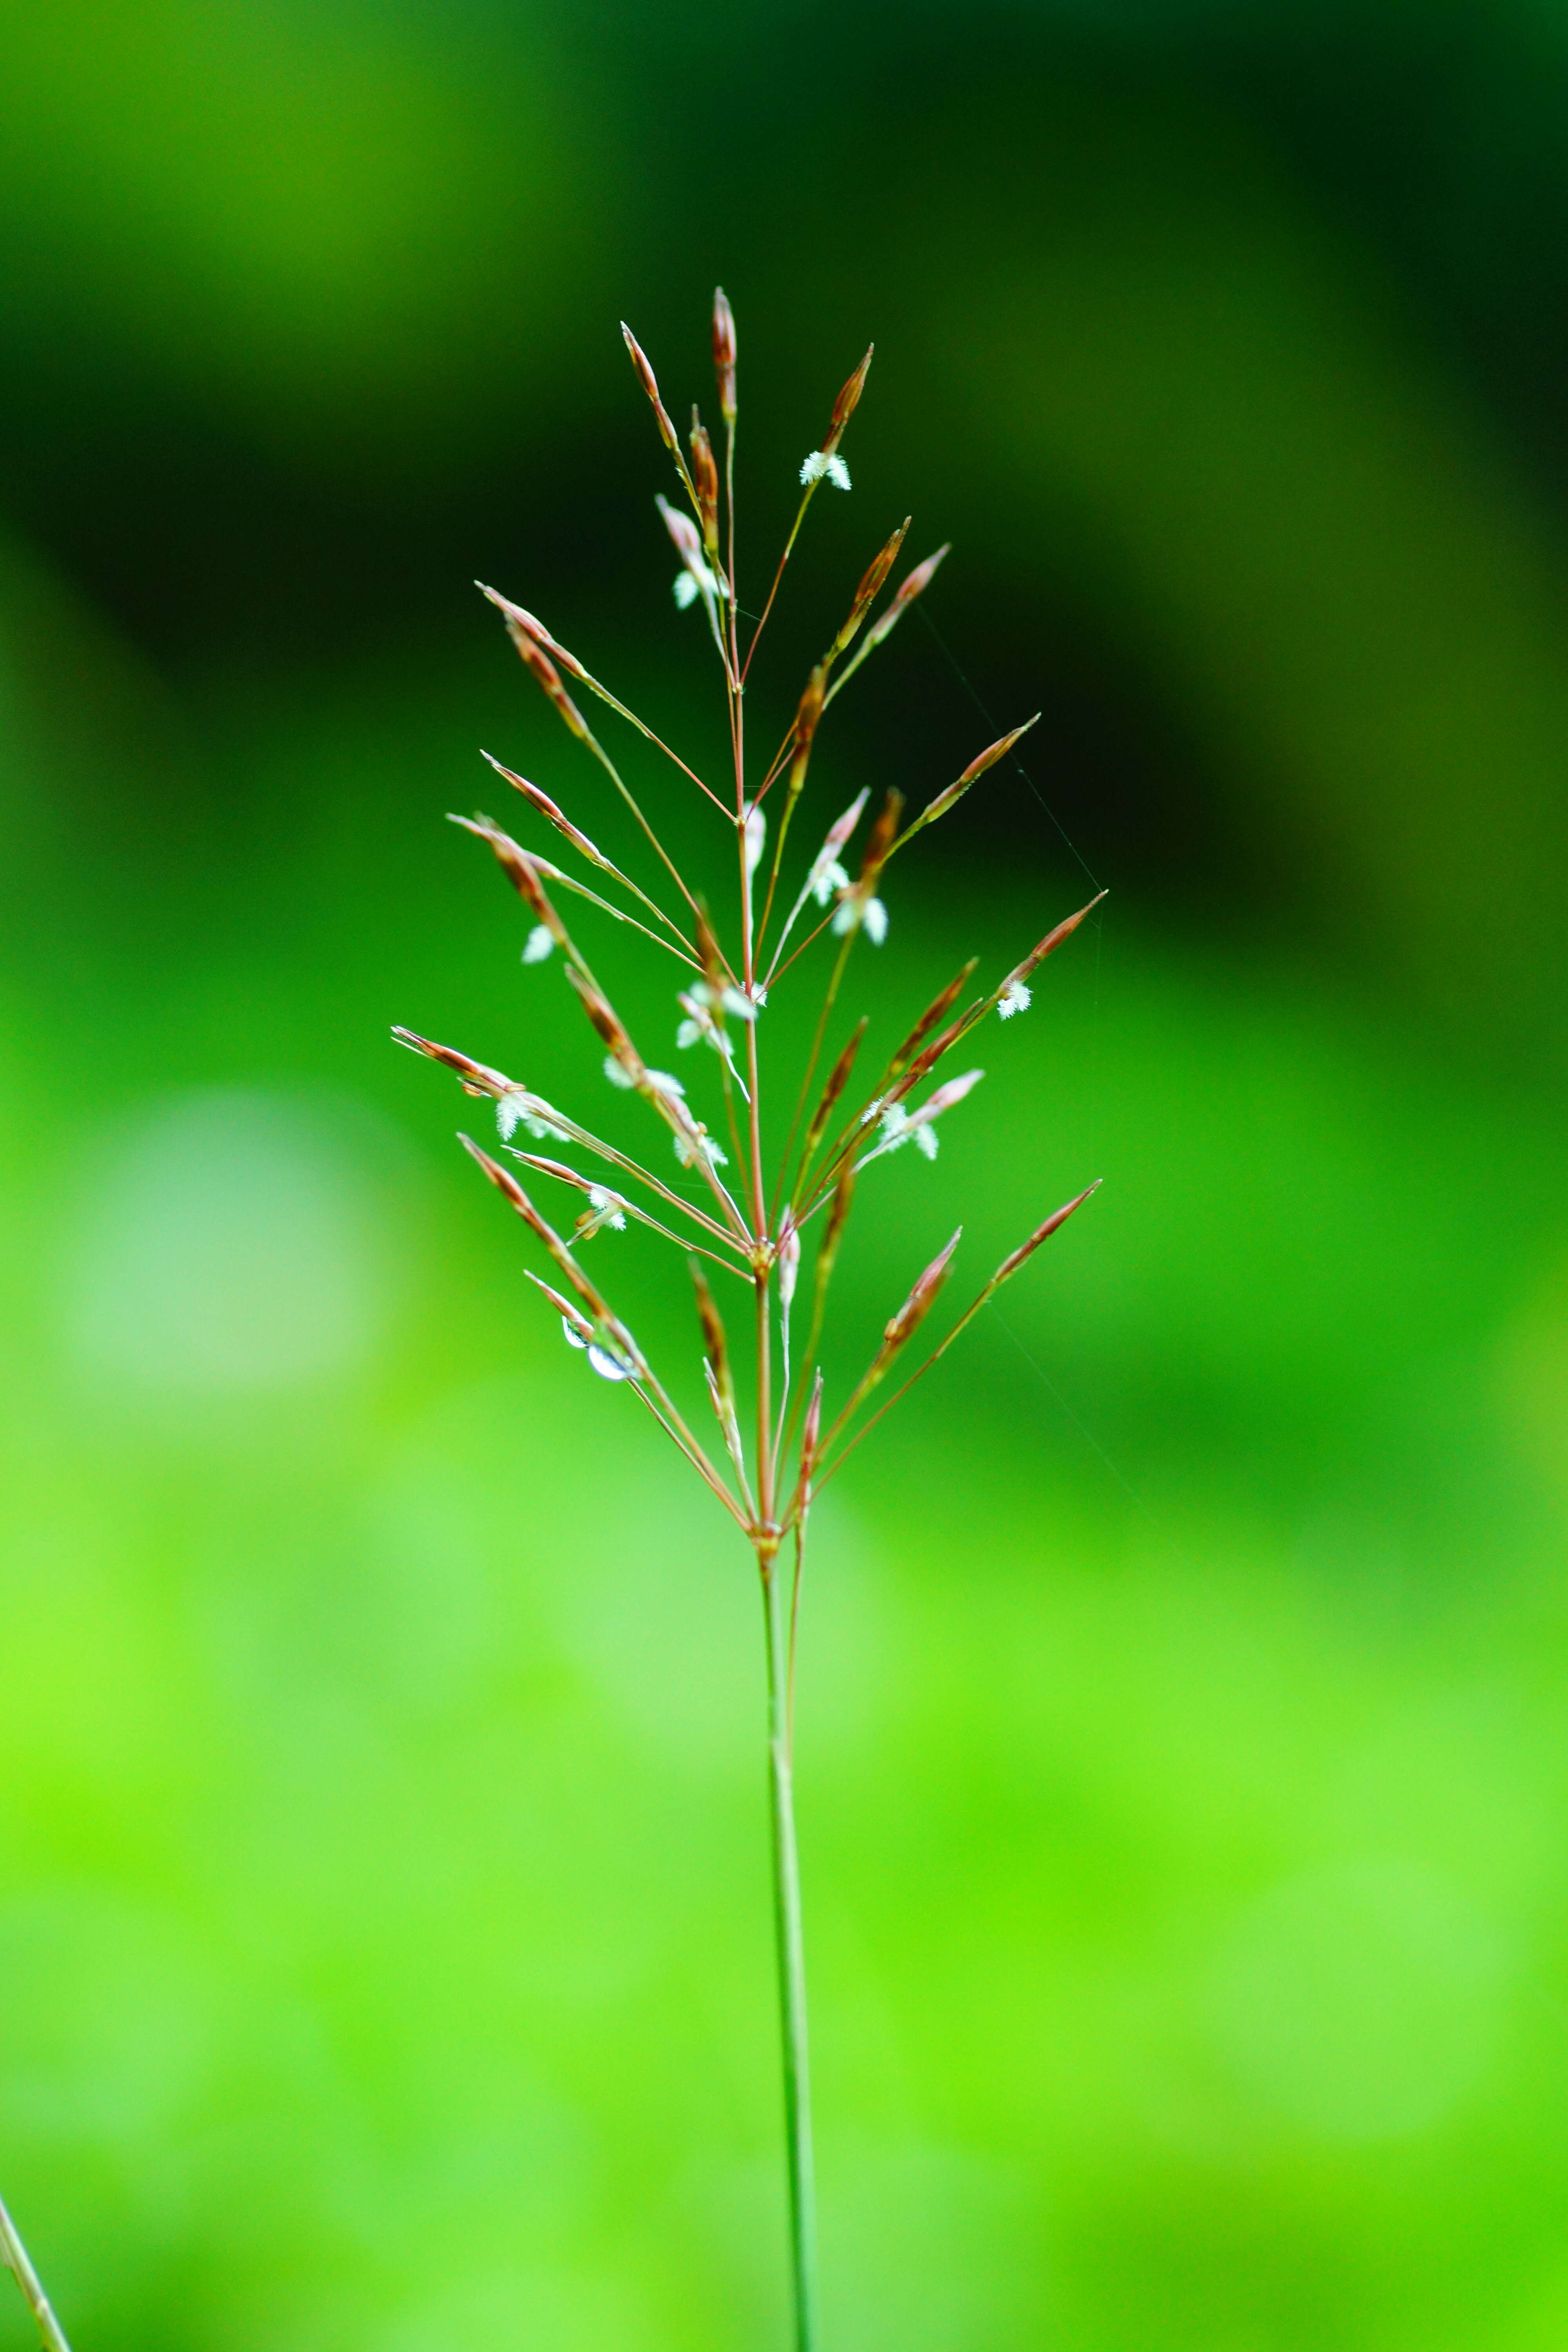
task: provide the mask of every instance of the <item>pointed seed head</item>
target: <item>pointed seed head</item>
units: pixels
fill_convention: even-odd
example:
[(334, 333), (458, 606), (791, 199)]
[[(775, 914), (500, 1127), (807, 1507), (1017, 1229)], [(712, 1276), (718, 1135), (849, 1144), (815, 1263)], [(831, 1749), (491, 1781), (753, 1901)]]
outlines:
[(654, 411), (660, 434), (666, 445), (680, 463), (679, 444), (674, 426), (664, 406), (651, 364), (627, 325), (623, 320), (621, 330), (635, 371)]
[(727, 1409), (733, 1409), (733, 1389), (724, 1326), (710, 1286), (700, 1262), (694, 1256), (690, 1261), (699, 1316), (703, 1336), (705, 1356), (718, 1395)]
[(520, 636), (526, 636), (549, 652), (557, 663), (580, 681), (587, 682), (587, 673), (574, 656), (556, 640), (542, 622), (530, 613), (482, 582), (475, 582), (481, 593), (501, 614), (515, 645)]
[(942, 1251), (919, 1276), (908, 1297), (886, 1326), (879, 1360), (883, 1370), (912, 1337), (927, 1315), (946, 1279), (952, 1257), (963, 1230), (960, 1226)]
[(950, 550), (951, 543), (945, 543), (933, 555), (926, 559), (910, 572), (900, 585), (887, 609), (871, 626), (868, 635), (867, 651), (882, 643), (897, 625), (910, 604), (923, 593)]
[(456, 1050), (427, 1039), (405, 1026), (395, 1025), (391, 1033), (395, 1040), (411, 1050), (423, 1055), (453, 1070), (463, 1082), (465, 1091), (473, 1096), (500, 1099), (501, 1096), (523, 1091), (508, 1076), (474, 1060)]
[(719, 478), (710, 441), (694, 405), (690, 437), (693, 483), (701, 517), (704, 544), (710, 555), (717, 559), (719, 546), (718, 518)]
[(836, 451), (844, 430), (860, 398), (874, 353), (874, 342), (845, 383), (835, 402), (828, 436), (822, 446), (824, 452), (830, 454)]
[(737, 352), (735, 324), (731, 308), (721, 288), (715, 288), (712, 323), (712, 345), (721, 410), (726, 423), (732, 423), (736, 415), (736, 364)]
[(835, 640), (834, 652), (837, 656), (847, 649), (862, 625), (868, 611), (881, 589), (910, 525), (911, 518), (907, 518), (889, 538), (861, 579), (849, 614)]
[(1076, 1196), (1047, 1216), (1030, 1236), (1000, 1265), (987, 1286), (988, 1293), (998, 1287), (1021, 1267), (1040, 1245), (1048, 1238), (1099, 1189), (1102, 1180), (1097, 1179)]
[(542, 790), (529, 780), (511, 771), (487, 751), (481, 751), (481, 756), (503, 780), (522, 794), (531, 806), (584, 856), (595, 865), (608, 871), (608, 863), (592, 842), (566, 816)]
[(995, 994), (998, 1000), (1009, 988), (1026, 983), (1038, 965), (1069, 937), (1108, 893), (1103, 888), (1087, 904), (1054, 927), (1029, 953), (1006, 977)]

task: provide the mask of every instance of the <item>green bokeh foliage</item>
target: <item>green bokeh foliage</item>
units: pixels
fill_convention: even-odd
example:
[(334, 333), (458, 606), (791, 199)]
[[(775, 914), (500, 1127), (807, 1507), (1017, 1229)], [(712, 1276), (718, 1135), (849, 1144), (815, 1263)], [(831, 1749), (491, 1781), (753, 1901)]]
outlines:
[[(877, 973), (889, 1028), (977, 948), (993, 971), (1104, 877), (1114, 896), (1005, 1031), (935, 1169), (907, 1153), (868, 1176), (844, 1295), (839, 1377), (960, 1213), (976, 1280), (1042, 1212), (1096, 1173), (1106, 1186), (824, 1501), (806, 1616), (801, 1760), (831, 2343), (865, 2351), (1545, 2352), (1565, 2320), (1563, 1593), (1568, 1269), (1562, 1185), (1564, 632), (1550, 448), (1474, 362), (1479, 273), (1397, 203), (1277, 86), (1382, 46), (1430, 94), (1484, 54), (1521, 122), (1547, 118), (1562, 72), (1521, 17), (1316, 28), (1160, 11), (1117, 29), (1047, 12), (796, 16), (174, 5), (120, 10), (7, 11), (9, 127), (0, 183), (12, 434), (0, 598), (5, 1535), (0, 1549), (0, 2179), (80, 2344), (656, 2352), (777, 2342), (784, 2283), (753, 1591), (726, 1524), (533, 1310), (519, 1239), (449, 1140), (481, 1111), (383, 1040), (399, 1018), (582, 1099), (595, 1066), (493, 870), (439, 816), (498, 796), (474, 745), (520, 762), (612, 841), (616, 823), (465, 587), (476, 569), (521, 594), (686, 740), (705, 741), (700, 646), (647, 512), (658, 457), (614, 343), (629, 307), (677, 401), (704, 390), (702, 301), (716, 268), (740, 301), (759, 542), (861, 333), (879, 338), (847, 501), (821, 499), (758, 719), (772, 723), (887, 520), (958, 541), (926, 633), (909, 623), (820, 758), (823, 810), (865, 782), (940, 782), (1000, 717), (1047, 705), (1031, 784), (1000, 776), (898, 880)], [(689, 1369), (693, 1336), (632, 1238), (593, 1244), (637, 1328)], [(607, 941), (604, 959), (655, 1036), (674, 1009)], [(1432, 96), (1425, 132), (1473, 194), (1483, 170)]]

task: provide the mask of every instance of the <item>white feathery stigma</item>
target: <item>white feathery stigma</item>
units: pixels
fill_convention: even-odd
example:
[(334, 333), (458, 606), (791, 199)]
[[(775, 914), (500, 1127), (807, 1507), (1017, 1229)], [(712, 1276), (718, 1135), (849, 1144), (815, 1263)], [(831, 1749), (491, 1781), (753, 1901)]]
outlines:
[(521, 1124), (534, 1139), (569, 1140), (566, 1130), (545, 1115), (536, 1100), (521, 1088), (497, 1097), (496, 1111), (498, 1130), (503, 1142), (509, 1142)]
[(698, 1124), (693, 1134), (677, 1133), (673, 1139), (675, 1156), (683, 1167), (690, 1168), (696, 1166), (700, 1156), (711, 1169), (728, 1164), (728, 1156), (712, 1138), (708, 1135), (706, 1129)]
[(553, 937), (547, 926), (542, 923), (531, 928), (521, 952), (521, 961), (526, 965), (537, 964), (547, 959), (552, 951), (554, 944)]
[(580, 1219), (576, 1229), (578, 1239), (589, 1239), (605, 1228), (618, 1232), (626, 1230), (626, 1204), (618, 1195), (597, 1185), (588, 1187), (589, 1213)]
[(1032, 991), (1023, 981), (1013, 981), (1005, 988), (998, 1001), (996, 1008), (999, 1018), (1005, 1021), (1028, 1009), (1032, 1003)]
[(840, 489), (847, 491), (852, 487), (847, 467), (841, 457), (817, 448), (807, 455), (800, 468), (800, 482), (806, 487), (826, 478)]
[(843, 898), (831, 926), (834, 936), (844, 937), (862, 927), (873, 945), (880, 945), (887, 936), (889, 919), (885, 904), (878, 897), (862, 900), (858, 892)]
[(716, 597), (721, 593), (721, 582), (706, 564), (698, 560), (690, 568), (684, 569), (676, 576), (672, 591), (678, 608), (684, 610), (689, 608), (700, 594)]

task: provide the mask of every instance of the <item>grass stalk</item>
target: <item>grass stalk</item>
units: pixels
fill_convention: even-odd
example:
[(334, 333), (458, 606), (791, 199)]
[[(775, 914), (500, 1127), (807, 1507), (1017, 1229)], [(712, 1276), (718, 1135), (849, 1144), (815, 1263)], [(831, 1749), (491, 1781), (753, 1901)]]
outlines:
[(70, 2348), (47, 2296), (3, 2200), (0, 2200), (0, 2260), (13, 2272), (47, 2352), (70, 2352)]
[(815, 2185), (804, 1933), (794, 1798), (788, 1653), (784, 1583), (774, 1557), (767, 1558), (760, 1551), (767, 1663), (768, 1756), (774, 1911), (781, 2024), (795, 2352), (817, 2352), (818, 2336)]

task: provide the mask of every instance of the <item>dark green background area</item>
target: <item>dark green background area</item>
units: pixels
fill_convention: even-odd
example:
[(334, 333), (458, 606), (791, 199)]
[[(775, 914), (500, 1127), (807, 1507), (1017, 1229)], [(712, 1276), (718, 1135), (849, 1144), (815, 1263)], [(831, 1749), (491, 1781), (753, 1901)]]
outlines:
[[(913, 552), (954, 542), (931, 595), (835, 708), (813, 771), (813, 828), (862, 784), (934, 791), (995, 730), (1040, 708), (1024, 770), (998, 769), (890, 879), (890, 937), (854, 968), (890, 1034), (973, 951), (990, 977), (1101, 881), (1112, 895), (985, 1050), (934, 1168), (908, 1152), (866, 1174), (828, 1370), (846, 1384), (916, 1268), (962, 1218), (966, 1284), (1090, 1175), (1105, 1187), (824, 1498), (805, 1617), (800, 1743), (831, 2352), (1548, 2352), (1568, 2331), (1567, 1210), (1568, 30), (1537, 6), (584, 6), (66, 1), (5, 10), (0, 100), (0, 2180), (79, 2344), (188, 2352), (749, 2352), (781, 2341), (784, 2279), (755, 1601), (746, 1555), (626, 1398), (595, 1383), (527, 1294), (525, 1246), (450, 1140), (471, 1104), (385, 1039), (402, 1019), (613, 1118), (555, 969), (522, 970), (519, 906), (442, 813), (499, 803), (479, 744), (525, 769), (616, 850), (636, 851), (469, 584), (494, 580), (683, 744), (711, 751), (717, 691), (652, 505), (664, 461), (616, 332), (631, 320), (676, 410), (710, 397), (706, 306), (721, 277), (741, 322), (743, 602), (793, 512), (794, 474), (868, 337), (878, 358), (846, 446), (855, 488), (817, 498), (752, 702), (756, 732), (775, 734), (871, 550), (911, 509)], [(696, 1347), (675, 1271), (632, 1236), (592, 1244), (629, 1319), (689, 1385)], [(634, 747), (627, 762), (696, 866), (719, 873), (701, 814)], [(666, 978), (591, 935), (648, 1040), (674, 1029)]]

